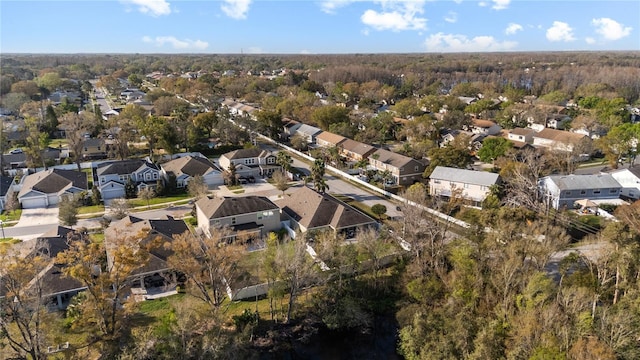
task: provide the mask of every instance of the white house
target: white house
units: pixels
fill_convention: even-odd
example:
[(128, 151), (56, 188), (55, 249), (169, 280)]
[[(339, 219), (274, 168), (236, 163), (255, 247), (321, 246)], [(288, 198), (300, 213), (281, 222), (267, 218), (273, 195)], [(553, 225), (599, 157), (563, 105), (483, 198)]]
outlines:
[(323, 131), (319, 128), (315, 127), (305, 124), (301, 124), (301, 125), (296, 128), (298, 129), (293, 130), (293, 136), (298, 135), (302, 136), (306, 139), (308, 144), (315, 144), (316, 142), (316, 137)]
[(224, 170), (229, 170), (229, 166), (233, 163), (236, 167), (236, 173), (241, 176), (268, 176), (280, 168), (276, 163), (276, 157), (272, 152), (258, 148), (251, 148), (247, 149), (239, 149), (222, 155), (219, 159), (220, 167)]
[(540, 179), (539, 188), (548, 203), (555, 209), (572, 209), (576, 201), (586, 199), (601, 203), (609, 201), (614, 203), (618, 201), (622, 188), (621, 184), (610, 174), (598, 174), (594, 175), (552, 175)]
[(538, 147), (548, 148), (553, 150), (571, 152), (582, 143), (590, 141), (589, 137), (582, 134), (566, 131), (546, 128), (541, 131), (534, 134), (533, 137), (533, 146)]
[(533, 136), (535, 132), (533, 129), (527, 128), (515, 128), (510, 130), (507, 135), (507, 139), (515, 142), (519, 142), (531, 144), (533, 141)]
[(495, 173), (488, 172), (454, 168), (441, 166), (437, 166), (433, 171), (429, 177), (429, 192), (431, 196), (439, 196), (448, 198), (455, 195), (459, 196), (468, 201), (475, 207), (480, 207), (482, 203), (489, 194), (493, 185), (499, 184), (500, 180), (499, 175)]
[(470, 124), (469, 129), (473, 134), (490, 135), (495, 135), (499, 134), (502, 128), (494, 122), (489, 120), (477, 119), (472, 119), (471, 126)]
[(613, 178), (622, 186), (621, 195), (628, 198), (636, 200), (640, 199), (640, 165), (636, 165), (626, 169), (621, 169), (614, 171), (610, 173)]

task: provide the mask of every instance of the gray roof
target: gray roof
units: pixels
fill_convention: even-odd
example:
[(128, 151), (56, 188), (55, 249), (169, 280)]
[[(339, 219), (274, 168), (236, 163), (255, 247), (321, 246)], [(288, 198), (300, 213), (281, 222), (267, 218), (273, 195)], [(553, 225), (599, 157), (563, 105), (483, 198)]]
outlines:
[(441, 166), (437, 166), (430, 175), (430, 179), (434, 179), (446, 181), (458, 182), (477, 185), (490, 186), (496, 184), (499, 179), (499, 175), (495, 173), (447, 167)]
[(139, 159), (132, 160), (125, 160), (108, 163), (99, 165), (96, 171), (97, 176), (116, 174), (119, 175), (128, 174), (132, 174), (146, 164), (150, 168), (158, 170), (158, 168), (155, 164)]
[(0, 197), (5, 196), (8, 192), (10, 187), (14, 180), (14, 177), (8, 176), (0, 175)]
[(176, 176), (180, 176), (181, 174), (185, 174), (191, 177), (202, 176), (211, 170), (218, 170), (217, 166), (208, 159), (207, 158), (199, 157), (186, 156), (172, 160), (162, 165), (162, 168), (167, 172), (173, 172)]
[(270, 152), (256, 147), (252, 147), (254, 148), (241, 149), (229, 152), (221, 155), (231, 160), (238, 159), (252, 158), (261, 157), (265, 157), (271, 155)]
[[(373, 153), (378, 155), (377, 160), (373, 156), (375, 155), (369, 156), (372, 158), (383, 163), (388, 164), (396, 168), (400, 168), (411, 162), (417, 162), (417, 160), (407, 156), (387, 150), (383, 149), (378, 149)], [(418, 163), (421, 165), (423, 163)]]
[(24, 181), (18, 196), (22, 196), (32, 190), (32, 189), (46, 194), (57, 193), (70, 186), (85, 190), (88, 189), (87, 173), (72, 170), (50, 169), (49, 170), (41, 171), (27, 176)]
[(200, 208), (209, 219), (216, 218), (221, 218), (240, 215), (253, 213), (261, 211), (274, 210), (279, 212), (279, 207), (266, 197), (260, 196), (245, 196), (241, 197), (205, 198), (196, 202), (196, 207)]
[(276, 201), (285, 213), (294, 220), (308, 229), (319, 228), (329, 226), (335, 230), (345, 228), (370, 224), (375, 224), (375, 220), (346, 204), (339, 201), (326, 193), (319, 193), (304, 185), (303, 187), (282, 199)]
[(547, 177), (561, 190), (575, 190), (588, 189), (611, 188), (621, 188), (621, 185), (609, 174), (597, 174), (593, 175), (552, 175)]
[(294, 131), (301, 133), (302, 133), (313, 136), (323, 131), (319, 128), (315, 127), (305, 124), (303, 124)]

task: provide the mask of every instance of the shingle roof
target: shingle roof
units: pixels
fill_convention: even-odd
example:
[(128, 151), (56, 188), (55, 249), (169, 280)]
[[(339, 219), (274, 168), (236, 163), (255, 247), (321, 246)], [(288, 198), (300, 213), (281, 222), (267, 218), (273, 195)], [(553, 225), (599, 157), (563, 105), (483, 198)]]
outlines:
[(593, 175), (552, 175), (547, 177), (561, 190), (575, 190), (588, 189), (611, 188), (621, 188), (621, 185), (609, 174), (597, 174)]
[(478, 119), (473, 119), (472, 122), (473, 125), (480, 128), (489, 128), (496, 125), (496, 123), (490, 120)]
[(88, 187), (87, 173), (70, 170), (50, 169), (49, 170), (41, 171), (27, 176), (18, 195), (21, 196), (27, 193), (33, 189), (34, 190), (47, 194), (57, 193), (71, 186), (86, 190)]
[(351, 139), (348, 139), (340, 144), (340, 147), (347, 151), (363, 156), (372, 153), (376, 148), (370, 145), (359, 142)]
[(303, 134), (311, 135), (315, 135), (322, 131), (320, 128), (314, 127), (306, 124), (302, 124), (301, 126), (296, 129), (296, 132), (305, 133)]
[(200, 200), (196, 202), (196, 207), (200, 208), (203, 213), (210, 219), (215, 218), (221, 218), (270, 210), (279, 210), (278, 206), (266, 197), (260, 196), (244, 196), (242, 197), (225, 197), (221, 198), (217, 197), (212, 199), (206, 198)]
[(129, 160), (116, 161), (111, 163), (101, 164), (98, 167), (96, 171), (97, 176), (117, 174), (118, 175), (131, 174), (145, 165), (153, 169), (159, 170), (155, 164), (139, 159), (133, 159)]
[[(145, 233), (145, 237), (139, 240), (140, 245), (149, 245), (159, 235), (163, 237), (164, 242), (168, 242), (172, 241), (174, 236), (182, 234), (189, 231), (189, 229), (183, 220), (177, 220), (171, 217), (164, 219), (153, 219), (151, 220), (138, 218), (131, 215), (111, 224), (105, 231), (105, 239), (108, 253), (113, 245), (113, 239), (116, 238), (120, 239), (128, 237), (134, 237), (141, 232)], [(138, 274), (163, 270), (169, 268), (166, 262), (168, 257), (174, 253), (161, 243), (153, 245), (149, 250), (150, 259), (146, 265), (134, 271), (133, 274)]]
[(8, 192), (14, 179), (13, 177), (9, 176), (0, 175), (0, 197), (1, 197), (5, 196)]
[(534, 133), (534, 130), (527, 128), (515, 128), (511, 130), (509, 130), (509, 133), (516, 135), (521, 135), (525, 136)]
[(268, 156), (271, 152), (254, 147), (255, 148), (243, 149), (235, 150), (222, 155), (223, 156), (231, 160), (249, 158), (264, 157)]
[(495, 173), (471, 170), (440, 166), (436, 166), (430, 176), (430, 179), (458, 182), (477, 185), (490, 186), (496, 184), (499, 179), (499, 175)]
[(173, 172), (176, 176), (180, 176), (183, 173), (191, 177), (199, 175), (201, 176), (212, 170), (218, 170), (216, 166), (207, 158), (200, 157), (184, 156), (186, 157), (177, 158), (161, 165), (166, 172)]
[(581, 134), (575, 133), (567, 131), (553, 129), (551, 128), (545, 128), (539, 132), (534, 134), (534, 137), (547, 139), (563, 143), (567, 143), (573, 141), (578, 141), (588, 136)]
[(388, 164), (397, 168), (403, 167), (405, 165), (410, 162), (415, 161), (415, 159), (388, 150), (382, 149), (378, 149), (373, 153), (378, 155), (378, 158), (376, 160), (386, 164)]
[(355, 226), (375, 223), (375, 220), (364, 214), (328, 195), (319, 193), (308, 187), (304, 186), (295, 192), (290, 194), (283, 199), (275, 201), (279, 207), (288, 215), (297, 222), (308, 229), (330, 226), (334, 229), (338, 229)]
[(324, 131), (315, 137), (319, 140), (321, 140), (331, 144), (337, 145), (346, 140), (347, 139), (343, 136), (329, 132), (325, 131)]

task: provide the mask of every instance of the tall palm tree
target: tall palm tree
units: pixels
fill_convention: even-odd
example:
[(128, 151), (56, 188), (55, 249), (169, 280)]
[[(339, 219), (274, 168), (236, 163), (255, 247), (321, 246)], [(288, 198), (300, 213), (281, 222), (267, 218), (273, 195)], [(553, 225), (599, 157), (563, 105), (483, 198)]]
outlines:
[(284, 151), (281, 151), (277, 153), (276, 158), (276, 163), (280, 166), (282, 167), (282, 171), (285, 173), (289, 172), (291, 169), (292, 158), (291, 157), (288, 153)]

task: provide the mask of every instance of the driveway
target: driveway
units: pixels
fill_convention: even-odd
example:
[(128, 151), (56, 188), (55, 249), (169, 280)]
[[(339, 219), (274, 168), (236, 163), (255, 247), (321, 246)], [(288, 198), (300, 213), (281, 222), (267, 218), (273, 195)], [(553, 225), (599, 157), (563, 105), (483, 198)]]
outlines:
[(17, 224), (13, 226), (14, 228), (25, 227), (29, 227), (37, 225), (56, 225), (60, 223), (58, 217), (59, 211), (58, 207), (52, 207), (50, 208), (28, 209), (23, 209), (20, 219)]

